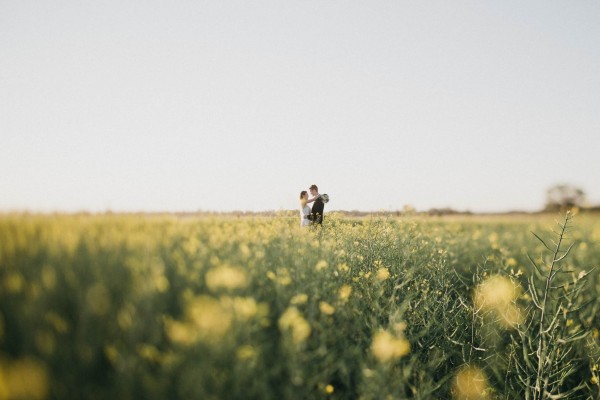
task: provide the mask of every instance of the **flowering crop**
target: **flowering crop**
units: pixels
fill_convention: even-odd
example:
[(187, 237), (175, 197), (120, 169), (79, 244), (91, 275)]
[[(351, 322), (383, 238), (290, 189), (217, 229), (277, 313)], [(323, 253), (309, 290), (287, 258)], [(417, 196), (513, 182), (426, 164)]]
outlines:
[[(6, 214), (0, 216), (0, 400), (18, 398), (206, 398), (303, 399), (307, 398), (366, 399), (397, 398), (525, 398), (526, 389), (517, 369), (517, 343), (536, 334), (532, 308), (541, 295), (529, 290), (536, 275), (529, 258), (543, 266), (543, 247), (529, 232), (545, 232), (553, 219), (545, 216), (514, 217), (392, 218), (348, 218), (331, 213), (322, 229), (300, 229), (295, 218), (284, 213), (276, 217), (194, 217), (127, 215), (38, 215)], [(563, 348), (575, 371), (556, 388), (581, 397), (597, 398), (600, 358), (599, 273), (592, 268), (600, 262), (600, 217), (583, 214), (575, 219), (570, 238), (577, 242), (563, 272), (565, 289), (581, 287), (572, 303), (581, 305), (572, 312), (554, 314), (556, 331), (586, 337)]]

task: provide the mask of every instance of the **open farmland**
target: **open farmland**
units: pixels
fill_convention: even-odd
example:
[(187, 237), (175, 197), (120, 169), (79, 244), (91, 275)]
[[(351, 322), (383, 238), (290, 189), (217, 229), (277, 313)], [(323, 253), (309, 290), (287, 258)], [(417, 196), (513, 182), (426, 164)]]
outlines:
[(300, 229), (295, 216), (259, 217), (192, 217), (128, 215), (41, 215), (7, 214), (0, 216), (0, 399), (94, 399), (98, 398), (189, 399), (406, 399), (539, 399), (561, 394), (569, 398), (594, 399), (599, 397), (600, 327), (599, 310), (600, 267), (600, 216), (580, 214), (570, 220), (557, 250), (565, 215), (430, 218), (350, 217), (328, 214), (323, 229)]

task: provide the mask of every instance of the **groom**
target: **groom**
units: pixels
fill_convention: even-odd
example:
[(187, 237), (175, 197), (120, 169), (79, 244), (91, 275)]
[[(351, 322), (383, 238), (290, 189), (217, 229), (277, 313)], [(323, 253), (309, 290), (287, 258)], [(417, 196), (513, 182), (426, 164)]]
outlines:
[(309, 187), (310, 192), (313, 197), (314, 201), (311, 212), (310, 218), (309, 218), (313, 225), (317, 224), (322, 225), (324, 209), (324, 203), (321, 198), (318, 192), (318, 187), (314, 184)]

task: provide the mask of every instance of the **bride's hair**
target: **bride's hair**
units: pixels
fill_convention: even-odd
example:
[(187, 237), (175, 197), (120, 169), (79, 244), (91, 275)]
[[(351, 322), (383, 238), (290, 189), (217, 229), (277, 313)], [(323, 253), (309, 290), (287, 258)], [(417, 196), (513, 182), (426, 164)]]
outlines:
[(301, 191), (300, 196), (300, 202), (302, 206), (306, 205), (307, 198), (306, 200), (305, 197), (306, 195), (307, 197), (307, 191)]

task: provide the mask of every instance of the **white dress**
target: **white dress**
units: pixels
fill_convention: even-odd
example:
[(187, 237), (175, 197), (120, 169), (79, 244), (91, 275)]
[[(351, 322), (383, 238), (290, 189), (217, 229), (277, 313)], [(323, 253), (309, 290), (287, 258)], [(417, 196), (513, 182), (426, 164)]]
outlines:
[(307, 217), (311, 212), (311, 208), (307, 205), (304, 206), (304, 207), (300, 209), (300, 225), (301, 227), (305, 226), (309, 226), (310, 222), (308, 218)]

